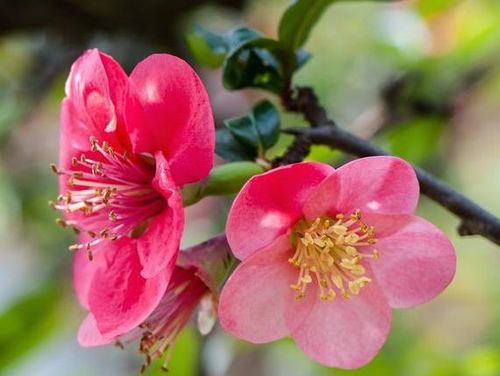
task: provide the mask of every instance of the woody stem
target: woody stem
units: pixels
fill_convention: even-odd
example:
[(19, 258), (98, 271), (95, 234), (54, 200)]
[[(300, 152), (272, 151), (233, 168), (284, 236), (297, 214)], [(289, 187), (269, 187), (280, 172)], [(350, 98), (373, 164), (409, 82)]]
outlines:
[[(320, 105), (317, 97), (311, 88), (299, 88), (295, 97), (291, 91), (285, 92), (282, 97), (283, 105), (288, 111), (302, 113), (311, 128), (298, 128), (286, 129), (285, 132), (296, 136), (296, 141), (283, 156), (278, 159), (278, 164), (286, 164), (295, 162), (306, 157), (311, 144), (321, 144), (360, 157), (383, 155), (390, 155), (384, 149), (341, 128), (327, 116), (325, 108)], [(428, 197), (457, 216), (461, 221), (457, 232), (462, 236), (479, 235), (500, 246), (500, 219), (495, 216), (468, 198), (426, 171), (414, 166), (420, 185), (421, 193)]]

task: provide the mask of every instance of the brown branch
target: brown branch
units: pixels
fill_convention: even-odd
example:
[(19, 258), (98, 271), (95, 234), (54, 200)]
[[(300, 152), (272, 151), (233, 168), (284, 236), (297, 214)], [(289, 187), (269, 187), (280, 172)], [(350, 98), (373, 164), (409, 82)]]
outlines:
[[(326, 110), (320, 105), (316, 96), (311, 88), (299, 88), (295, 98), (290, 92), (283, 96), (283, 103), (285, 108), (290, 111), (302, 113), (312, 128), (288, 129), (284, 132), (297, 136), (300, 140), (308, 139), (311, 144), (322, 144), (359, 157), (382, 155), (390, 155), (385, 150), (370, 142), (354, 135), (336, 125), (332, 120), (327, 117)], [(474, 235), (480, 235), (500, 246), (500, 219), (487, 211), (431, 174), (417, 167), (414, 167), (420, 184), (421, 193), (427, 196), (454, 214), (462, 220), (457, 231), (461, 236)], [(282, 158), (286, 158), (288, 154), (293, 154), (294, 150), (290, 148)]]
[(281, 166), (300, 162), (304, 160), (310, 152), (311, 142), (308, 137), (297, 135), (294, 140), (287, 150), (282, 156), (278, 157), (272, 161), (272, 166), (273, 168)]

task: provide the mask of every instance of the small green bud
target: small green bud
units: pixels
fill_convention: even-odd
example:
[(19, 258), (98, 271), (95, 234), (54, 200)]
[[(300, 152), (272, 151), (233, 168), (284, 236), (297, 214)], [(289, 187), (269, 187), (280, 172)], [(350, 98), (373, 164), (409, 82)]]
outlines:
[(205, 181), (197, 183), (185, 185), (182, 189), (183, 202), (184, 206), (192, 205), (206, 196), (215, 195), (226, 195), (238, 193), (242, 187), (252, 176), (257, 175), (265, 171), (265, 168), (260, 164), (247, 161), (240, 161), (217, 166), (212, 169), (211, 173)]

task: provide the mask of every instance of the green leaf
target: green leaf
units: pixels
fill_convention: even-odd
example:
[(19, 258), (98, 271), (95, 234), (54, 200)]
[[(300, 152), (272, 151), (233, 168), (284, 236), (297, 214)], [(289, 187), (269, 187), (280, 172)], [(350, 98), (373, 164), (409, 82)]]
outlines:
[(226, 89), (231, 90), (235, 90), (248, 87), (255, 87), (264, 89), (277, 94), (281, 93), (284, 87), (284, 81), (285, 75), (281, 63), (283, 60), (281, 54), (281, 47), (277, 41), (265, 38), (259, 38), (247, 41), (229, 53), (224, 63), (223, 82)]
[(266, 150), (272, 147), (278, 140), (280, 132), (280, 117), (279, 112), (271, 102), (264, 100), (255, 105), (252, 111), (256, 128), (261, 145)]
[(316, 24), (327, 7), (336, 0), (297, 0), (287, 8), (280, 21), (278, 32), (280, 42), (289, 50), (295, 50), (301, 47), (305, 42), (315, 24)]
[(280, 125), (280, 119), (278, 111), (271, 102), (264, 100), (255, 105), (250, 113), (242, 117), (227, 120), (225, 123), (236, 139), (242, 143), (256, 150), (259, 156), (263, 156), (266, 150), (273, 146), (277, 141), (279, 137)]
[(212, 68), (224, 66), (223, 79), (224, 86), (230, 90), (235, 90), (248, 87), (262, 88), (278, 94), (282, 92), (284, 84), (294, 71), (302, 66), (311, 56), (303, 50), (293, 51), (285, 50), (281, 44), (274, 40), (262, 37), (260, 33), (253, 29), (246, 27), (241, 27), (233, 29), (223, 35), (214, 34), (197, 25), (187, 37), (188, 47), (195, 58), (200, 64)]
[(249, 147), (237, 141), (229, 129), (224, 128), (216, 130), (216, 154), (225, 160), (229, 162), (241, 161), (250, 160), (254, 160), (256, 156), (256, 151)]
[(224, 60), (227, 54), (237, 49), (243, 44), (247, 42), (261, 37), (260, 33), (248, 27), (241, 27), (235, 28), (222, 35), (211, 32), (196, 24), (194, 28), (186, 37), (188, 48), (197, 62), (202, 65), (211, 68), (217, 68), (223, 65)]
[(253, 29), (246, 27), (239, 27), (231, 30), (225, 34), (224, 38), (228, 47), (230, 53), (234, 51), (244, 44), (252, 40), (260, 39), (262, 36), (259, 32)]
[(255, 126), (253, 117), (250, 115), (245, 115), (245, 116), (237, 118), (230, 119), (225, 121), (225, 124), (237, 140), (245, 145), (249, 146), (253, 149), (258, 149), (259, 146), (257, 130)]
[(228, 45), (226, 39), (219, 35), (213, 33), (197, 25), (196, 25), (193, 31), (188, 34), (186, 38), (187, 40), (188, 48), (197, 62), (202, 65), (211, 68), (216, 68), (222, 66), (225, 57), (228, 50)]
[[(293, 51), (303, 46), (309, 36), (311, 31), (329, 5), (333, 4), (337, 0), (296, 0), (287, 8), (282, 17), (279, 24), (278, 31), (279, 40), (285, 48)], [(372, 1), (384, 2), (399, 1), (397, 0), (374, 0)], [(359, 0), (345, 0), (348, 1), (361, 1)]]

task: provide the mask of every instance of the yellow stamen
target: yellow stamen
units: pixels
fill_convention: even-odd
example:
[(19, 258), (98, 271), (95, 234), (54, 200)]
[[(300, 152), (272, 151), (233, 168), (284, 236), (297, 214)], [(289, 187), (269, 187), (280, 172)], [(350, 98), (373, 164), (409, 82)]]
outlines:
[(295, 226), (290, 237), (294, 250), (294, 255), (287, 261), (293, 266), (299, 269), (297, 282), (289, 286), (292, 290), (297, 291), (296, 300), (301, 300), (305, 297), (307, 287), (314, 282), (317, 284), (319, 298), (323, 301), (332, 301), (339, 293), (344, 299), (349, 299), (352, 295), (358, 295), (363, 287), (372, 281), (366, 275), (366, 269), (364, 263), (366, 259), (377, 260), (380, 256), (379, 251), (374, 249), (368, 253), (360, 247), (366, 247), (376, 243), (375, 232), (374, 228), (360, 221), (362, 216), (360, 210), (355, 210), (351, 215), (339, 214), (334, 218), (319, 217), (312, 221), (301, 220)]

